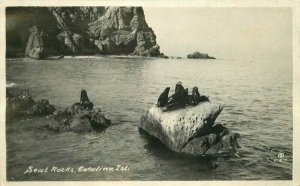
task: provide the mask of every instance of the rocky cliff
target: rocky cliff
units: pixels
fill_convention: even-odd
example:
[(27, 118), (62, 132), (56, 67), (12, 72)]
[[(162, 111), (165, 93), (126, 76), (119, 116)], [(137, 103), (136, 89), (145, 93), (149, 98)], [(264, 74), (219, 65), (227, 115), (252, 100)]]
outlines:
[(42, 47), (42, 56), (53, 55), (80, 55), (95, 54), (153, 56), (157, 56), (161, 55), (159, 48), (156, 42), (156, 37), (153, 31), (146, 22), (144, 12), (142, 7), (46, 7), (8, 7), (6, 10), (6, 35), (7, 49), (6, 53), (7, 57), (16, 57), (25, 55), (30, 56), (30, 52), (39, 59), (40, 55), (32, 51)]

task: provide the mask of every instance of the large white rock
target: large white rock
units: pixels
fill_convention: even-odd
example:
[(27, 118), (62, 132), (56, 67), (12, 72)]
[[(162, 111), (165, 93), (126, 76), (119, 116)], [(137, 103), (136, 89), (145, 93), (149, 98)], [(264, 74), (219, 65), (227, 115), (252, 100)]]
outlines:
[(202, 102), (195, 106), (190, 106), (183, 108), (171, 111), (166, 111), (156, 106), (151, 107), (142, 117), (139, 127), (146, 131), (149, 134), (157, 138), (164, 144), (169, 148), (174, 151), (179, 152), (185, 147), (190, 140), (209, 129), (213, 126), (216, 119), (221, 112), (223, 108), (220, 104), (214, 104), (210, 102)]

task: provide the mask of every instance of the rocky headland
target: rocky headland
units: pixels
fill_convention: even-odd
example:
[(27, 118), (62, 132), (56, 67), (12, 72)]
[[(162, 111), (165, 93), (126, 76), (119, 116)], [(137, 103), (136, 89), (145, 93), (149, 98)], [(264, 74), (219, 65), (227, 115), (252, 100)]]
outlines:
[(21, 57), (28, 56), (35, 59), (42, 59), (48, 56), (55, 55), (93, 55), (97, 54), (104, 55), (126, 55), (156, 57), (165, 57), (161, 52), (156, 40), (156, 36), (151, 28), (146, 22), (144, 12), (142, 7), (10, 7), (6, 9), (7, 21), (6, 30), (7, 46), (6, 57)]

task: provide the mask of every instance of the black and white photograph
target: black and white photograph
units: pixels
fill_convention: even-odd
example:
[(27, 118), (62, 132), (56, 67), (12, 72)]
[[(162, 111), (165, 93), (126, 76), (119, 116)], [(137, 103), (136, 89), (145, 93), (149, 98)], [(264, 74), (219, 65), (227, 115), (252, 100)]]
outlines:
[(293, 105), (293, 71), (293, 36), (293, 8), (288, 6), (261, 7), (257, 6), (164, 6), (138, 5), (129, 6), (112, 4), (112, 6), (101, 5), (36, 6), (32, 3), (20, 6), (12, 5), (3, 7), (5, 17), (2, 23), (5, 31), (3, 65), (5, 71), (3, 107), (5, 139), (3, 150), (6, 155), (4, 167), (6, 175), (3, 179), (7, 182), (32, 181), (251, 181), (291, 181), (296, 178), (293, 169), (294, 157), (293, 135), (295, 123), (293, 111), (300, 105)]

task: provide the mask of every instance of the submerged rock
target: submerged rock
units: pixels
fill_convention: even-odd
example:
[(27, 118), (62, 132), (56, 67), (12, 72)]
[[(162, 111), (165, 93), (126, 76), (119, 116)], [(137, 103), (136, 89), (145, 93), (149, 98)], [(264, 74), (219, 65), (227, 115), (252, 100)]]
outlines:
[(55, 110), (54, 106), (50, 104), (48, 100), (43, 99), (36, 101), (34, 101), (27, 91), (24, 91), (20, 94), (14, 94), (9, 91), (7, 91), (6, 100), (6, 114), (8, 119), (17, 118), (17, 117), (26, 116), (44, 116), (48, 115), (53, 114)]
[(152, 136), (156, 137), (166, 146), (173, 151), (197, 156), (202, 155), (214, 155), (220, 152), (231, 152), (236, 146), (238, 135), (230, 133), (228, 129), (221, 125), (214, 125), (215, 120), (222, 111), (223, 107), (217, 104), (213, 104), (210, 102), (202, 102), (195, 106), (189, 106), (184, 108), (171, 111), (164, 111), (160, 108), (154, 106), (147, 111), (142, 117), (139, 127)]
[(89, 101), (88, 97), (84, 89), (81, 93), (81, 98), (79, 103), (76, 103), (62, 111), (58, 111), (54, 113), (54, 118), (55, 122), (50, 125), (49, 124), (49, 128), (53, 130), (64, 131), (68, 130), (69, 131), (75, 131), (79, 132), (86, 131), (96, 131), (103, 130), (111, 125), (111, 121), (105, 117), (104, 113), (99, 109), (94, 109), (93, 107), (93, 103)]

